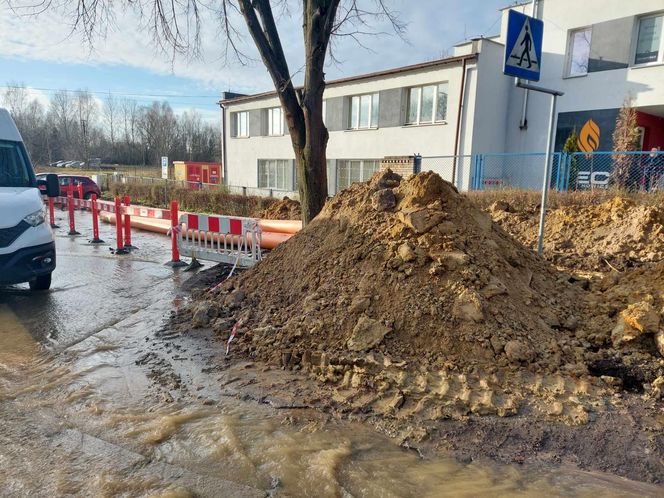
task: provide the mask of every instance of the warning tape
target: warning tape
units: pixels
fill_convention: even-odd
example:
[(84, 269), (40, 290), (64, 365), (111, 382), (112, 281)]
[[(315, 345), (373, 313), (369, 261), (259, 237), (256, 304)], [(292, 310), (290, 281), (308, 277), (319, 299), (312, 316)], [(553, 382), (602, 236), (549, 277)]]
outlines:
[[(139, 206), (122, 206), (121, 211), (123, 215), (137, 216), (149, 218), (171, 220), (171, 215), (170, 210), (168, 210), (157, 208), (150, 208)], [(114, 214), (116, 210), (114, 202), (106, 201), (97, 199), (97, 204), (98, 210), (108, 212)], [(75, 207), (80, 208), (91, 209), (91, 200), (73, 198)], [(55, 200), (56, 203), (65, 204), (68, 202), (68, 197), (57, 197)]]
[(238, 328), (243, 323), (243, 319), (240, 319), (233, 327), (231, 331), (231, 333), (227, 343), (226, 353), (224, 354), (228, 355), (230, 351), (230, 345), (233, 340), (236, 336)]
[(171, 220), (171, 215), (170, 210), (163, 209), (157, 208), (150, 208), (138, 206), (125, 206), (123, 209), (123, 214), (133, 216), (137, 216), (158, 219), (162, 219)]

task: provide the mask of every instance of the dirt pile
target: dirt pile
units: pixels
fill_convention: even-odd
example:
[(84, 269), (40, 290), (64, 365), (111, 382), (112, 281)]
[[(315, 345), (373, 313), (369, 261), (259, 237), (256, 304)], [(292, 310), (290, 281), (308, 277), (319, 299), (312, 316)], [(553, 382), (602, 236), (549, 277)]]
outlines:
[(609, 383), (617, 383), (620, 388), (635, 392), (651, 391), (655, 396), (664, 399), (664, 261), (621, 272), (611, 272), (593, 285), (587, 297), (589, 315), (586, 326), (578, 332), (579, 337), (600, 347), (596, 353), (588, 355), (588, 364), (592, 373), (608, 377)]
[(260, 218), (278, 220), (297, 220), (301, 219), (301, 207), (299, 201), (293, 200), (286, 196), (281, 200), (271, 205), (261, 213)]
[[(639, 205), (626, 198), (616, 197), (598, 205), (564, 207), (552, 210), (547, 215), (545, 238), (545, 257), (559, 265), (579, 270), (596, 271), (609, 271), (611, 267), (621, 270), (639, 264), (664, 260), (664, 207)], [(515, 212), (507, 201), (498, 201), (489, 208), (492, 218), (508, 232), (528, 246), (536, 248), (539, 211), (534, 209)]]
[(333, 388), (335, 401), (352, 410), (367, 410), (387, 416), (436, 418), (465, 416), (470, 413), (508, 415), (516, 413), (520, 404), (532, 395), (543, 400), (539, 411), (577, 424), (587, 421), (591, 398), (607, 388), (587, 378), (584, 347), (575, 334), (585, 313), (581, 286), (567, 275), (561, 274), (509, 236), (484, 213), (434, 173), (423, 173), (406, 180), (390, 172), (377, 174), (369, 183), (356, 184), (329, 201), (315, 221), (270, 255), (262, 264), (217, 288), (214, 297), (194, 310), (196, 325), (211, 326), (225, 335), (240, 317), (245, 318), (237, 340), (241, 349), (249, 354), (285, 368), (300, 369)]

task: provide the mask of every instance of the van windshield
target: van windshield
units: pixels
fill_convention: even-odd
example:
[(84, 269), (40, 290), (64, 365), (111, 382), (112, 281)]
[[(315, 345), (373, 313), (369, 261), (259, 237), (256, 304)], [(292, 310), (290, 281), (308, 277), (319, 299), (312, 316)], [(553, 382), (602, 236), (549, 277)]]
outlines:
[(25, 152), (20, 142), (8, 141), (0, 140), (0, 187), (32, 187), (36, 186), (34, 174)]

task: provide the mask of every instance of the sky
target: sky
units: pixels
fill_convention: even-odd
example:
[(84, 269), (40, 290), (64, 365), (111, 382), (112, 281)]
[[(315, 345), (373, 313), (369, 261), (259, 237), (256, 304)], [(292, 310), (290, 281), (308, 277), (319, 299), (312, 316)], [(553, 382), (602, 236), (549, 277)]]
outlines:
[[(145, 105), (155, 100), (167, 100), (177, 113), (194, 108), (208, 121), (219, 120), (217, 104), (221, 92), (256, 93), (273, 89), (269, 75), (257, 55), (253, 42), (243, 29), (242, 20), (236, 16), (231, 18), (240, 33), (232, 39), (251, 59), (242, 64), (233, 58), (224, 58), (224, 37), (220, 34), (218, 18), (209, 11), (202, 12), (200, 54), (171, 54), (156, 48), (148, 19), (131, 8), (118, 8), (111, 13), (112, 22), (97, 24), (108, 28), (95, 34), (90, 41), (80, 29), (73, 29), (71, 11), (53, 10), (35, 15), (21, 5), (35, 4), (30, 0), (10, 0), (13, 8), (0, 1), (0, 93), (6, 85), (22, 84), (31, 89), (31, 95), (45, 102), (56, 89), (87, 89), (101, 99), (109, 93), (119, 98), (132, 98)], [(390, 33), (387, 21), (373, 20), (372, 29), (383, 34), (361, 37), (362, 47), (347, 36), (334, 42), (335, 62), (329, 62), (326, 71), (327, 79), (345, 77), (439, 58), (450, 54), (454, 45), (470, 38), (497, 34), (500, 27), (500, 9), (514, 2), (508, 0), (386, 0), (407, 27), (403, 38)], [(277, 19), (282, 41), (295, 82), (301, 82), (299, 70), (303, 64), (301, 24), (297, 1), (291, 1), (290, 12), (280, 12)], [(374, 0), (364, 0), (366, 5), (372, 5)], [(61, 2), (68, 6), (77, 2)], [(152, 0), (142, 0), (144, 6)]]

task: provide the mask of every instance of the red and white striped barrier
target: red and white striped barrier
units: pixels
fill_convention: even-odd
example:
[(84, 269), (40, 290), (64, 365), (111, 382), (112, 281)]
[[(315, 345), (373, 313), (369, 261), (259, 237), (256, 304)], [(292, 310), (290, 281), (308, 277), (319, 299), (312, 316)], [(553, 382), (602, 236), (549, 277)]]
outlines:
[(260, 243), (261, 239), (261, 230), (256, 219), (234, 217), (214, 216), (199, 214), (183, 214), (179, 219), (181, 229), (177, 237), (178, 252), (184, 256), (247, 267), (252, 266), (262, 259)]
[(168, 220), (171, 219), (171, 214), (170, 210), (163, 209), (157, 208), (150, 208), (138, 206), (125, 206), (123, 209), (123, 213), (126, 215), (143, 217), (157, 219), (164, 219)]

